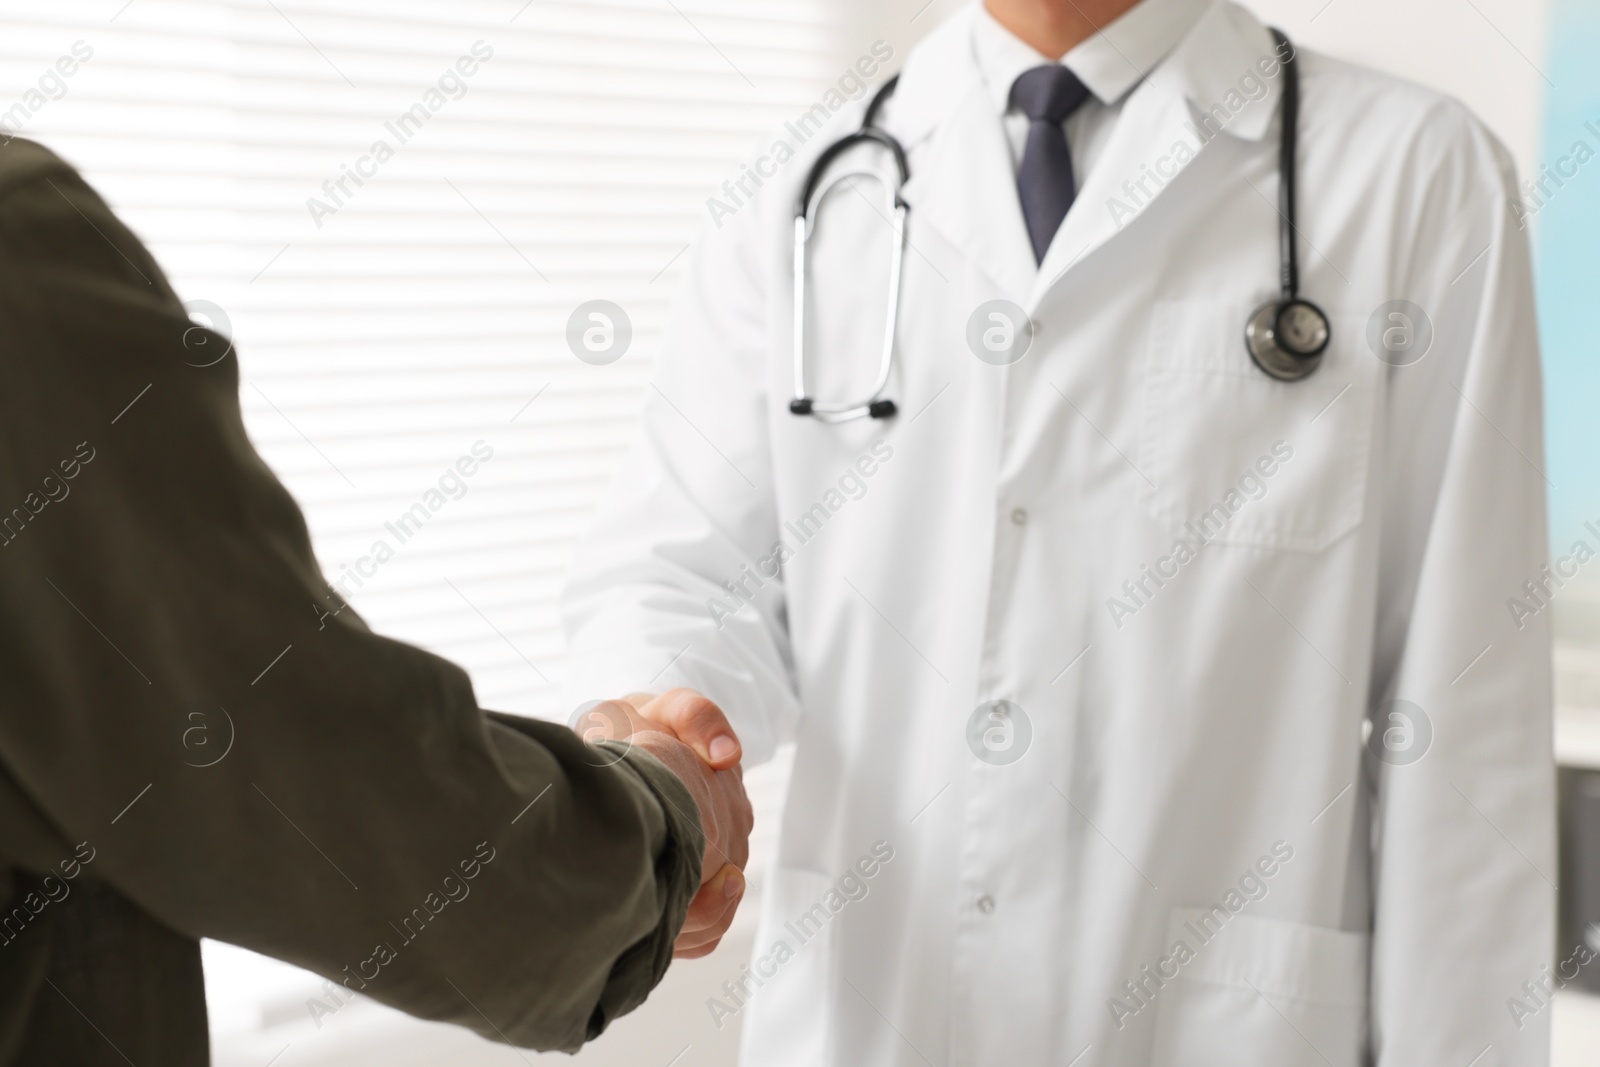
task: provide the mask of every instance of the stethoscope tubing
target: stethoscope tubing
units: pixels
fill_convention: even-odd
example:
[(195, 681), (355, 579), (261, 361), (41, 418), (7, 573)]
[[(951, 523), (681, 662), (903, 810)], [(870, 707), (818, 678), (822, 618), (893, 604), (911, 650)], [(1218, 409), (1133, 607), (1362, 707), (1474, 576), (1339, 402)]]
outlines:
[[(794, 218), (794, 325), (793, 330), (794, 392), (789, 411), (798, 416), (810, 416), (829, 424), (865, 417), (888, 418), (898, 412), (894, 402), (883, 397), (893, 370), (894, 347), (909, 206), (900, 194), (910, 175), (905, 146), (876, 124), (879, 109), (897, 87), (898, 74), (886, 81), (870, 99), (860, 129), (828, 146), (810, 168), (796, 204)], [(855, 402), (823, 402), (809, 394), (806, 378), (805, 338), (806, 251), (822, 200), (839, 181), (868, 177), (885, 186), (893, 232), (886, 319), (877, 377), (868, 399)], [(1332, 333), (1326, 316), (1315, 304), (1300, 297), (1297, 249), (1297, 161), (1300, 88), (1296, 53), (1286, 35), (1272, 27), (1284, 74), (1279, 151), (1279, 203), (1280, 289), (1278, 299), (1256, 309), (1247, 320), (1244, 343), (1255, 364), (1271, 378), (1287, 382), (1302, 380), (1316, 370)], [(870, 142), (888, 151), (894, 162), (893, 181), (880, 170), (853, 169), (822, 183), (828, 168), (847, 150)]]

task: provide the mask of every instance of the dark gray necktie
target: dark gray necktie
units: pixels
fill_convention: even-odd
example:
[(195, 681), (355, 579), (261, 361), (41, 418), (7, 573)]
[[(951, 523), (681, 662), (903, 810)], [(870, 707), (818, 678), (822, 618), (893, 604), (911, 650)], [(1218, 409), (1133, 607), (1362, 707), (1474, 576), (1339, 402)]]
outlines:
[(1018, 188), (1025, 221), (1037, 262), (1041, 262), (1075, 197), (1076, 185), (1069, 147), (1061, 124), (1089, 98), (1089, 91), (1068, 68), (1056, 63), (1027, 70), (1015, 80), (1010, 93), (1011, 106), (1026, 115), (1030, 122), (1025, 148), (1018, 173)]

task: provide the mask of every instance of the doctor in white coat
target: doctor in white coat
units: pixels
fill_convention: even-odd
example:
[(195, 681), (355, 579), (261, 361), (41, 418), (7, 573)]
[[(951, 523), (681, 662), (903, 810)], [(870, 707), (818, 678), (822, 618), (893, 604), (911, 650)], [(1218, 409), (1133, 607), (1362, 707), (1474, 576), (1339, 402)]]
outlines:
[[(907, 237), (888, 417), (831, 424), (793, 412), (793, 215), (806, 172), (828, 142), (858, 127), (865, 103), (849, 108), (704, 233), (676, 303), (637, 444), (583, 547), (566, 600), (573, 700), (689, 686), (726, 710), (752, 763), (794, 739), (794, 769), (754, 956), (708, 1006), (708, 1026), (740, 1022), (749, 1067), (1210, 1067), (1484, 1067), (1547, 1062), (1555, 873), (1548, 612), (1548, 591), (1539, 362), (1526, 240), (1507, 202), (1517, 196), (1508, 153), (1461, 104), (1425, 89), (1301, 50), (1297, 233), (1302, 294), (1326, 311), (1332, 338), (1315, 373), (1297, 382), (1267, 377), (1243, 344), (1246, 318), (1278, 293), (1281, 52), (1258, 19), (1227, 0), (993, 0), (957, 13), (912, 52), (878, 120), (908, 151)], [(820, 205), (807, 271), (807, 386), (814, 397), (843, 400), (872, 389), (893, 230), (875, 184), (852, 179)], [(1071, 206), (1041, 252), (1034, 235), (1052, 219), (1020, 191), (1058, 125), (1070, 154)], [(1086, 91), (1065, 120), (1029, 116), (1017, 77), (1058, 61)], [(1004, 345), (1009, 305), (1031, 319), (1031, 341)], [(888, 159), (868, 147), (841, 164)]]

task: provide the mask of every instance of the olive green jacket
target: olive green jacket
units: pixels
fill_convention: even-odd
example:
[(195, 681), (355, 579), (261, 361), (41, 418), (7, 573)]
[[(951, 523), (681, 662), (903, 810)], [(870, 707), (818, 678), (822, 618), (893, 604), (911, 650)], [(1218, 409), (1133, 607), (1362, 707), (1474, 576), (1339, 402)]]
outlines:
[(430, 654), (373, 634), (322, 580), (299, 509), (250, 445), (240, 418), (238, 366), (225, 338), (196, 328), (146, 249), (72, 169), (39, 145), (13, 139), (0, 148), (0, 906), (0, 1064), (205, 1064), (208, 1047), (197, 938), (227, 940), (316, 971), (341, 987), (321, 1001), (333, 1010), (352, 992), (520, 1046), (573, 1050), (641, 1002), (662, 976), (699, 876), (703, 834), (691, 796), (668, 770), (640, 751), (586, 745), (564, 727), (480, 711), (465, 672)]

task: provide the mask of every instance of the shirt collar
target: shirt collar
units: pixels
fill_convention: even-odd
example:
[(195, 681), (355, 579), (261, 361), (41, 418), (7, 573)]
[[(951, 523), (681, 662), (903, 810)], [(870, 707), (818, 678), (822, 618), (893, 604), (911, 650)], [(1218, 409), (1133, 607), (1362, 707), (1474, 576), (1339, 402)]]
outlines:
[[(1186, 101), (1197, 119), (1220, 104), (1238, 113), (1224, 128), (1229, 135), (1247, 140), (1259, 140), (1269, 128), (1282, 81), (1279, 53), (1266, 28), (1250, 12), (1227, 0), (1147, 0), (1123, 17), (1146, 10), (1178, 12), (1170, 32), (1181, 39), (1170, 52), (1147, 67), (1146, 87), (1154, 92), (1169, 91)], [(900, 75), (900, 87), (888, 104), (883, 121), (886, 129), (910, 149), (927, 137), (971, 95), (977, 95), (1000, 116), (1009, 105), (1010, 78), (989, 72), (980, 59), (978, 24), (985, 13), (979, 0), (970, 0), (937, 27), (912, 50)], [(1023, 48), (1028, 48), (996, 24), (993, 29)], [(1265, 83), (1265, 93), (1257, 93), (1249, 78)]]
[[(1121, 99), (1176, 47), (1206, 8), (1208, 0), (1144, 0), (1068, 52), (1061, 60), (1102, 103), (1110, 105)], [(998, 113), (1008, 111), (1011, 86), (1023, 71), (1052, 62), (1003, 26), (980, 3), (973, 19), (973, 51), (987, 91)]]
[(988, 95), (997, 113), (1004, 114), (1008, 109), (1011, 88), (1017, 77), (1027, 70), (1050, 63), (1049, 59), (1027, 44), (996, 20), (980, 2), (973, 16), (972, 31), (973, 52)]

